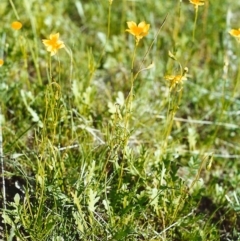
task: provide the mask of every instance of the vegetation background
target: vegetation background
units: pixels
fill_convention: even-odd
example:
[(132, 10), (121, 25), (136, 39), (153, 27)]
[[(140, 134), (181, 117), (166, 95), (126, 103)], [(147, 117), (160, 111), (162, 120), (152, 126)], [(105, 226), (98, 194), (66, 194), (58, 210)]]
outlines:
[[(232, 28), (239, 29), (240, 5), (239, 1), (206, 0), (204, 5), (199, 7), (196, 17), (196, 8), (188, 1), (167, 0), (149, 1), (112, 0), (112, 4), (106, 0), (47, 0), (28, 0), (16, 1), (0, 0), (1, 27), (0, 32), (0, 57), (5, 62), (0, 68), (1, 131), (2, 188), (8, 196), (2, 206), (2, 224), (5, 240), (150, 240), (197, 240), (240, 240), (239, 195), (240, 167), (240, 128), (239, 124), (240, 96), (240, 44), (228, 33)], [(128, 21), (140, 22), (145, 20), (150, 26), (149, 34), (139, 42), (134, 59), (135, 40), (133, 36), (126, 32)], [(66, 47), (51, 57), (41, 40), (47, 39), (51, 33), (59, 33)], [(23, 25), (20, 30), (11, 29), (12, 21), (20, 21)], [(186, 66), (188, 71), (183, 78), (176, 81), (177, 76), (182, 76)], [(132, 99), (128, 95), (133, 86)], [(137, 78), (132, 81), (132, 76), (137, 73)]]

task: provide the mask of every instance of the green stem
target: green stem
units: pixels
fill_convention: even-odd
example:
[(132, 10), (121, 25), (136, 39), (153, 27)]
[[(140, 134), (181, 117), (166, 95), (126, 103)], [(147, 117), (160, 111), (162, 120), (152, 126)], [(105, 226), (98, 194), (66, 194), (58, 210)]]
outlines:
[(20, 19), (14, 4), (12, 0), (9, 0), (10, 4), (13, 9), (15, 15), (18, 21)]
[(50, 55), (49, 58), (49, 75), (48, 73), (49, 85), (52, 81), (52, 65), (51, 61), (52, 59)]
[(110, 31), (111, 23), (110, 25), (111, 21), (111, 8), (112, 4), (109, 4), (108, 15), (108, 22), (107, 37), (107, 41), (109, 39), (110, 35)]
[[(235, 95), (239, 86), (240, 76), (240, 61), (238, 64), (239, 67), (238, 67), (236, 79), (233, 91), (232, 97), (234, 98)], [(240, 46), (238, 43), (238, 56), (240, 56)]]
[(133, 67), (134, 69), (135, 55), (136, 57), (137, 44), (136, 44), (133, 52), (131, 66), (131, 86), (129, 94), (126, 101), (126, 110), (125, 127), (125, 135), (128, 127), (128, 124), (130, 117), (132, 109), (133, 94), (134, 82), (135, 78), (134, 77), (134, 72)]
[(58, 64), (58, 83), (60, 83), (61, 76), (59, 75), (61, 75), (60, 72), (61, 71), (60, 68), (61, 66), (59, 56), (57, 56)]
[[(125, 157), (126, 149), (129, 137), (128, 136), (128, 128), (129, 122), (131, 115), (132, 110), (133, 94), (134, 82), (135, 78), (134, 73), (134, 69), (133, 71), (135, 59), (137, 46), (137, 42), (136, 42), (133, 53), (132, 57), (131, 68), (131, 86), (129, 94), (126, 100), (126, 111), (125, 115), (124, 132), (124, 137), (123, 135), (124, 141), (124, 155)], [(123, 173), (124, 163), (122, 163), (121, 168), (119, 180), (118, 187), (118, 189), (120, 189), (122, 182)]]
[(173, 93), (178, 93), (178, 95), (176, 96), (172, 96), (172, 100), (170, 99), (171, 97), (171, 92), (170, 90), (169, 97), (168, 109), (167, 113), (166, 122), (165, 133), (164, 131), (161, 148), (162, 155), (161, 153), (160, 159), (162, 158), (164, 153), (167, 148), (168, 144), (168, 139), (171, 133), (174, 119), (176, 113), (180, 104), (182, 97), (182, 89)]
[(131, 69), (131, 73), (133, 73), (134, 64), (136, 53), (137, 45), (136, 43), (134, 50), (132, 58)]
[(198, 13), (198, 6), (196, 6), (195, 9), (195, 18), (194, 23), (193, 36), (192, 37), (194, 42), (195, 40), (195, 32), (197, 23)]

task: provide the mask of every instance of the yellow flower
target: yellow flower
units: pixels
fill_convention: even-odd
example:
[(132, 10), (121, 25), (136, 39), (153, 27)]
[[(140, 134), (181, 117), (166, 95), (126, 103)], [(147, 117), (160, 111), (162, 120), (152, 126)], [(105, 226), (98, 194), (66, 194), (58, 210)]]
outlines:
[(150, 28), (150, 24), (146, 24), (145, 21), (140, 22), (138, 25), (134, 22), (132, 21), (131, 21), (127, 22), (127, 24), (129, 29), (126, 29), (126, 31), (135, 36), (136, 40), (136, 44), (138, 44), (141, 39), (148, 34), (149, 28)]
[(50, 39), (43, 39), (42, 41), (45, 46), (46, 46), (47, 50), (47, 51), (51, 52), (51, 56), (55, 55), (59, 49), (64, 48), (65, 48), (64, 42), (60, 40), (59, 39), (59, 33), (55, 33), (57, 34), (51, 34), (49, 38)]
[(203, 6), (205, 1), (206, 0), (189, 0), (191, 4), (192, 3), (194, 6), (195, 4), (195, 8), (198, 8), (198, 6)]
[(22, 23), (18, 21), (14, 21), (14, 23), (13, 21), (11, 25), (12, 29), (16, 30), (20, 30), (22, 27)]
[(0, 68), (4, 63), (4, 62), (1, 58), (0, 61)]
[(187, 75), (188, 69), (189, 68), (185, 67), (183, 73), (184, 74), (178, 75), (168, 75), (164, 76), (165, 79), (169, 81), (170, 85), (170, 89), (172, 89), (178, 85), (183, 83), (183, 81), (187, 80), (186, 73)]
[(175, 75), (177, 76), (173, 75), (167, 75), (163, 77), (170, 82), (170, 89), (174, 88), (175, 86), (182, 83), (183, 77), (182, 75)]
[(229, 31), (229, 34), (236, 38), (240, 43), (240, 28), (238, 29), (233, 29)]

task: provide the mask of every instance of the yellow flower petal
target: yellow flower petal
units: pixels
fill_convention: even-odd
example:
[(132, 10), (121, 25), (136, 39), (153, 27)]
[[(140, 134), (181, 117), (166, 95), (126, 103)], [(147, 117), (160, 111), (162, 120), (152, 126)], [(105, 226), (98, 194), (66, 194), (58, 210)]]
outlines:
[(126, 31), (135, 36), (136, 42), (137, 45), (139, 41), (139, 40), (143, 38), (143, 37), (147, 35), (150, 27), (150, 24), (146, 24), (145, 21), (140, 22), (138, 25), (134, 22), (133, 21), (129, 21), (128, 23), (127, 21), (128, 29), (126, 29)]
[(146, 36), (148, 33), (150, 26), (150, 24), (146, 24), (144, 20), (142, 23), (141, 21), (138, 25), (138, 28), (142, 29), (141, 30), (140, 36), (141, 35), (142, 36)]
[(230, 34), (235, 37), (240, 37), (240, 29), (233, 29), (229, 31)]
[(4, 62), (1, 58), (0, 61), (0, 68), (4, 63)]
[(50, 35), (49, 39), (43, 39), (42, 41), (43, 43), (46, 47), (47, 51), (51, 53), (51, 56), (55, 55), (57, 53), (58, 49), (65, 48), (64, 42), (60, 40), (59, 39), (59, 33), (55, 33), (57, 34), (50, 34)]
[(184, 70), (183, 74), (179, 75), (167, 75), (163, 77), (168, 81), (169, 81), (170, 87), (170, 89), (176, 88), (174, 87), (176, 86), (183, 83), (183, 81), (187, 80), (186, 74), (188, 71), (187, 67), (186, 69), (185, 67)]
[(129, 29), (130, 29), (137, 26), (135, 22), (131, 21), (130, 21), (128, 22), (127, 23)]
[(20, 30), (22, 27), (22, 23), (18, 21), (14, 21), (14, 23), (13, 21), (11, 25), (12, 29), (16, 30)]

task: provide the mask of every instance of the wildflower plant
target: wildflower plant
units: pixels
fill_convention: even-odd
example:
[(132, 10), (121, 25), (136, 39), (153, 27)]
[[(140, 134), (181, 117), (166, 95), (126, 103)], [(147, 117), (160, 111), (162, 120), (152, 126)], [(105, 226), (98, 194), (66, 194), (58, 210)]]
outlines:
[[(135, 59), (136, 52), (139, 42), (143, 37), (147, 36), (150, 28), (150, 24), (148, 24), (144, 21), (140, 22), (138, 25), (134, 22), (132, 21), (128, 21), (127, 23), (128, 29), (126, 29), (126, 32), (128, 32), (134, 36), (135, 38), (135, 45), (132, 57), (131, 66), (131, 75), (130, 80), (131, 78), (131, 86), (130, 91), (127, 98), (126, 104), (126, 108), (125, 127), (125, 136), (127, 136), (127, 134), (128, 124), (132, 109), (133, 94), (134, 88), (134, 82), (138, 74), (137, 72), (136, 76), (133, 71)], [(126, 137), (126, 141), (127, 143), (127, 139)]]

